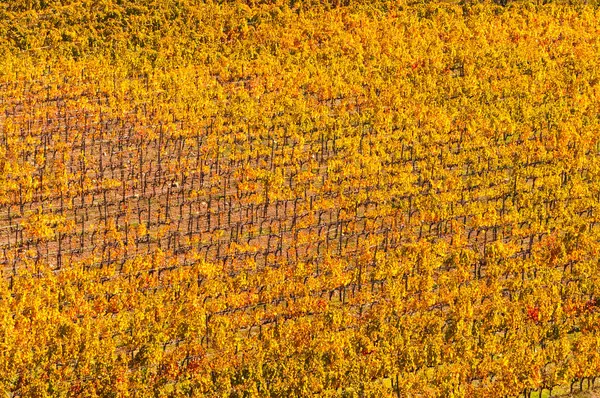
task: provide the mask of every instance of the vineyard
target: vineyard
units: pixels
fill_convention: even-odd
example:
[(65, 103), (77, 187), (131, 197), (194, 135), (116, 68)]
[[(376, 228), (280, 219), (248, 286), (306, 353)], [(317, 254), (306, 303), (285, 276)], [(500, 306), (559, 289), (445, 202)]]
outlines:
[(519, 1), (289, 1), (103, 0), (0, 1), (0, 222), (0, 391), (11, 397), (132, 396), (273, 397), (537, 397), (592, 388), (600, 375), (600, 7), (593, 2)]

